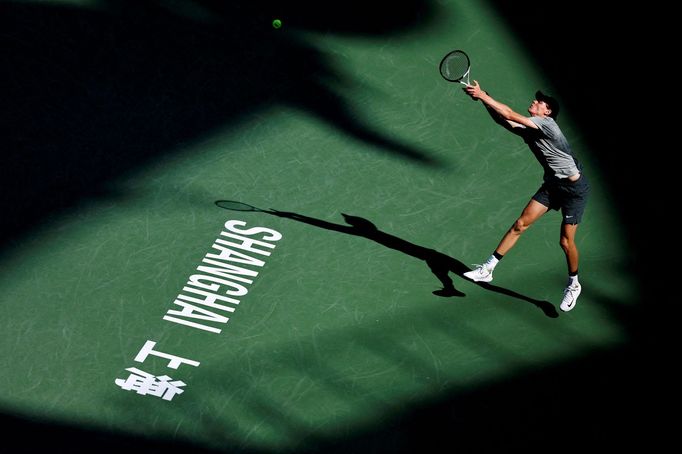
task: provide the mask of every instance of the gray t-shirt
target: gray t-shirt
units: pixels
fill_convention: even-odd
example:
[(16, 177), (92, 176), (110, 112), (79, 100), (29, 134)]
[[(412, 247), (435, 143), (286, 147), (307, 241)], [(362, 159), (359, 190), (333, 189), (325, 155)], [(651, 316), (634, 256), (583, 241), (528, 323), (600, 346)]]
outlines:
[(565, 137), (554, 119), (550, 117), (531, 117), (531, 121), (537, 125), (539, 129), (526, 128), (523, 135), (524, 139), (544, 169), (544, 180), (563, 179), (572, 176), (580, 172), (582, 167), (574, 155)]

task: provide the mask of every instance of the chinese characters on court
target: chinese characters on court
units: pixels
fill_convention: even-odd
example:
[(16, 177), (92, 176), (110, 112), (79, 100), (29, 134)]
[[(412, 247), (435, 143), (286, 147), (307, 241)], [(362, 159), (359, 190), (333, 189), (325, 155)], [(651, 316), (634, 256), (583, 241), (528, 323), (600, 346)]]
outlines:
[[(282, 234), (266, 227), (243, 228), (247, 222), (236, 220), (231, 220), (226, 222), (219, 238), (214, 241), (211, 252), (206, 254), (197, 270), (188, 280), (182, 291), (175, 299), (173, 309), (169, 309), (163, 317), (165, 321), (203, 331), (216, 334), (223, 330), (215, 325), (226, 324), (230, 318), (225, 315), (234, 312), (240, 301), (234, 297), (242, 297), (249, 293), (246, 284), (252, 284), (258, 272), (247, 267), (262, 268), (266, 262), (250, 255), (270, 256), (276, 244), (270, 243), (281, 240)], [(164, 371), (160, 374), (156, 371), (142, 370), (135, 367), (130, 367), (125, 370), (130, 373), (127, 378), (118, 378), (113, 382), (125, 391), (133, 391), (140, 395), (148, 395), (171, 401), (174, 397), (183, 393), (186, 383), (170, 376)], [(177, 370), (182, 365), (198, 367), (201, 362), (154, 349), (156, 342), (148, 339), (133, 360), (142, 364), (149, 355), (169, 360), (166, 368)]]

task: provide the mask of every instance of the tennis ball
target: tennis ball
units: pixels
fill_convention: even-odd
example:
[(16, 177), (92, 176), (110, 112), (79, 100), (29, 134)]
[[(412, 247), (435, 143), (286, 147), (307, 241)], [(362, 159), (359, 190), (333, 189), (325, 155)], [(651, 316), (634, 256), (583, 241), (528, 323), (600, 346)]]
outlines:
[(274, 19), (272, 22), (272, 24), (273, 28), (278, 29), (282, 26), (282, 21), (279, 19)]

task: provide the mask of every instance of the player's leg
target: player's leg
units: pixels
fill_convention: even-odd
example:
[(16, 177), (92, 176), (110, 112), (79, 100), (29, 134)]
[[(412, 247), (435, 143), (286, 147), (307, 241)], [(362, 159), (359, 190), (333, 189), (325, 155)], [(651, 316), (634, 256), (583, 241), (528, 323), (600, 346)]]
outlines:
[(568, 224), (562, 223), (561, 227), (560, 242), (561, 247), (565, 254), (569, 275), (568, 280), (560, 306), (560, 309), (566, 312), (572, 310), (575, 306), (582, 289), (578, 279), (579, 252), (575, 242), (575, 235), (577, 230), (578, 224)]
[(534, 199), (531, 199), (523, 211), (521, 215), (514, 223), (511, 227), (505, 234), (497, 247), (495, 251), (500, 255), (504, 256), (516, 243), (520, 237), (522, 233), (526, 231), (532, 224), (549, 210), (549, 207), (541, 203)]
[(575, 239), (578, 226), (581, 221), (586, 206), (587, 198), (589, 191), (589, 185), (582, 175), (577, 181), (564, 184), (561, 189), (562, 222), (560, 234), (560, 245), (565, 254), (568, 271), (568, 280), (564, 291), (560, 309), (564, 311), (569, 311), (573, 309), (582, 290), (578, 278), (579, 254)]
[(577, 274), (579, 262), (579, 252), (575, 242), (575, 237), (578, 226), (578, 224), (568, 224), (562, 223), (560, 237), (560, 245), (565, 254), (569, 275), (573, 274)]
[(492, 255), (482, 264), (477, 266), (474, 270), (464, 273), (464, 276), (476, 282), (489, 282), (493, 280), (492, 272), (499, 261), (516, 243), (521, 234), (526, 230), (538, 219), (549, 210), (549, 201), (546, 205), (538, 201), (535, 196), (533, 197), (526, 206), (519, 217), (505, 234)]

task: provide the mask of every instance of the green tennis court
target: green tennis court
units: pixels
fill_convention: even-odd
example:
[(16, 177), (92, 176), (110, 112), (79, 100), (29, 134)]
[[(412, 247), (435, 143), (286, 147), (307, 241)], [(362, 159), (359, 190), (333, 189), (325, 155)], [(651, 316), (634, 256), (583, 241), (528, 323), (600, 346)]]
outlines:
[[(627, 443), (636, 417), (623, 391), (634, 385), (643, 299), (633, 255), (624, 254), (634, 235), (621, 217), (617, 178), (602, 166), (606, 152), (585, 117), (570, 74), (526, 39), (504, 2), (447, 0), (332, 4), (307, 2), (121, 1), (2, 1), (4, 124), (7, 128), (0, 285), (2, 303), (0, 416), (11, 437), (30, 449), (44, 442), (62, 450), (158, 452), (438, 452)], [(540, 88), (566, 100), (558, 121), (591, 178), (592, 194), (578, 237), (583, 292), (577, 308), (568, 314), (558, 311), (567, 270), (559, 242), (560, 215), (552, 211), (531, 228), (496, 270), (494, 285), (476, 285), (458, 275), (489, 255), (542, 180), (542, 170), (524, 143), (491, 121), (484, 108), (438, 74), (440, 58), (455, 47), (466, 50), (472, 60), (471, 77), (521, 113)], [(218, 200), (240, 201), (266, 211), (233, 211), (215, 205)], [(459, 294), (439, 297), (444, 269)]]

